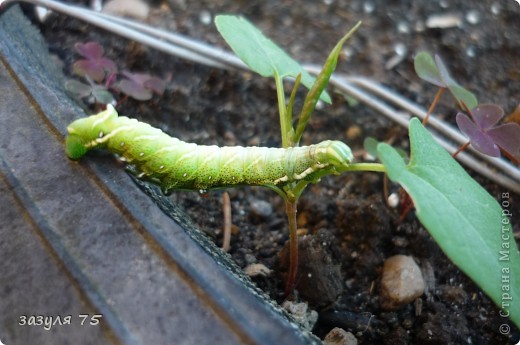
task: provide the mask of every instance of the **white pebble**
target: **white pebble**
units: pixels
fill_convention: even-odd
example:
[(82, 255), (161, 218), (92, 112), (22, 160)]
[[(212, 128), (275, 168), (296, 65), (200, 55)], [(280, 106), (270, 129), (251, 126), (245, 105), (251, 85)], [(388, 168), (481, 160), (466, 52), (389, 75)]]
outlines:
[(470, 11), (466, 13), (466, 19), (470, 24), (474, 25), (479, 23), (481, 18), (480, 13), (476, 10), (470, 10)]
[(199, 13), (199, 19), (202, 24), (207, 25), (211, 24), (212, 18), (212, 16), (210, 12), (206, 10), (204, 10)]
[(150, 9), (147, 3), (140, 0), (113, 0), (106, 3), (103, 9), (103, 13), (119, 15), (120, 16), (125, 16), (143, 20), (147, 18), (149, 14)]
[(396, 208), (399, 204), (399, 197), (397, 193), (391, 193), (388, 198), (387, 202), (388, 206), (392, 208)]
[(254, 277), (259, 276), (265, 277), (270, 275), (272, 271), (269, 268), (262, 264), (258, 263), (254, 263), (249, 265), (244, 269), (246, 275), (250, 277)]
[(426, 27), (430, 28), (434, 28), (443, 29), (462, 26), (462, 19), (459, 14), (449, 13), (447, 14), (434, 14), (427, 18), (426, 23)]
[(308, 307), (308, 304), (304, 302), (298, 303), (287, 300), (282, 304), (282, 308), (289, 312), (300, 325), (302, 325), (305, 329), (310, 330), (313, 328), (318, 319), (318, 313)]

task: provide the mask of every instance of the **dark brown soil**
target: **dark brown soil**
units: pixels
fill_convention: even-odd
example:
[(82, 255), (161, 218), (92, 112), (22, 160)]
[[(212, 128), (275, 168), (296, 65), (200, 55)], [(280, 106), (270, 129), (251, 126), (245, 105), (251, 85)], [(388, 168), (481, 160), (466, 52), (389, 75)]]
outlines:
[[(520, 334), (510, 321), (499, 316), (499, 311), (480, 289), (451, 263), (411, 212), (403, 223), (398, 222), (400, 211), (387, 207), (383, 195), (383, 175), (354, 173), (326, 178), (306, 191), (299, 203), (299, 227), (309, 234), (301, 245), (303, 255), (298, 284), (299, 298), (308, 302), (321, 313), (315, 332), (320, 338), (337, 325), (353, 332), (361, 344), (513, 344)], [(202, 14), (236, 13), (248, 17), (299, 61), (310, 63), (322, 63), (335, 42), (358, 20), (365, 22), (347, 46), (352, 57), (340, 63), (339, 71), (374, 78), (426, 107), (437, 90), (415, 77), (412, 63), (414, 54), (423, 49), (441, 54), (456, 78), (475, 92), (480, 101), (501, 104), (508, 114), (517, 106), (520, 89), (520, 32), (517, 25), (520, 8), (514, 1), (312, 1), (301, 1), (296, 5), (291, 1), (194, 1), (170, 0), (153, 9), (149, 22), (225, 48), (214, 26), (205, 24), (200, 20)], [(172, 77), (165, 95), (150, 102), (138, 102), (128, 99), (122, 100), (118, 110), (125, 115), (134, 116), (158, 127), (181, 139), (201, 144), (281, 146), (274, 82), (252, 74), (216, 70), (171, 57), (56, 14), (42, 28), (50, 49), (63, 64), (67, 74), (75, 56), (73, 47), (76, 42), (99, 41), (105, 49), (107, 56), (117, 61), (120, 68)], [(279, 255), (288, 237), (283, 201), (271, 191), (254, 187), (229, 189), (236, 232), (232, 239), (231, 254), (241, 267), (260, 262), (275, 271), (271, 276), (256, 278), (256, 282), (276, 300), (283, 301), (283, 286), (279, 273), (284, 270)], [(396, 146), (407, 147), (406, 131), (362, 105), (350, 107), (340, 96), (334, 96), (334, 104), (317, 111), (304, 137), (304, 143), (315, 143), (325, 139), (337, 139), (347, 142), (355, 151), (361, 150), (363, 137), (370, 136), (383, 140), (393, 140)], [(418, 261), (427, 281), (427, 292), (414, 303), (394, 312), (381, 311), (379, 299), (379, 279), (384, 259), (396, 254), (411, 255)], [(221, 192), (211, 192), (207, 197), (194, 193), (173, 193), (172, 199), (186, 210), (201, 227), (220, 244), (222, 223)], [(430, 15), (448, 13), (461, 17), (461, 26), (443, 29), (419, 29)], [(394, 56), (397, 43), (407, 48), (406, 58), (392, 69), (385, 69), (385, 64)], [(507, 190), (475, 175), (491, 194), (498, 197)], [(448, 118), (453, 118), (455, 111), (448, 97), (444, 97), (441, 106)], [(499, 329), (504, 322), (512, 326), (509, 336), (501, 335)], [(520, 212), (514, 212), (515, 234), (519, 234)], [(510, 193), (511, 210), (516, 210), (518, 195)], [(348, 129), (360, 129), (360, 135), (347, 137)], [(313, 272), (312, 279), (306, 279), (302, 272)], [(390, 185), (390, 192), (398, 191), (398, 186)]]

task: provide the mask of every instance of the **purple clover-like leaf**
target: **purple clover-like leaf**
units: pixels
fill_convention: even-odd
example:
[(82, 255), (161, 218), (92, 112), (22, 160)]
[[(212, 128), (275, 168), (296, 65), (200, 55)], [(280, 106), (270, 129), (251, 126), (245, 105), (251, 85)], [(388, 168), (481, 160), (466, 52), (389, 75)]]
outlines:
[(138, 73), (131, 73), (127, 71), (123, 71), (123, 75), (128, 79), (121, 80), (117, 85), (120, 91), (135, 99), (139, 100), (144, 101), (151, 99), (154, 92), (159, 95), (163, 94), (165, 87), (165, 82), (157, 77), (154, 77), (148, 74)]
[(103, 56), (104, 52), (103, 48), (96, 42), (87, 42), (86, 44), (78, 43), (75, 45), (76, 51), (86, 59), (77, 60), (73, 65), (73, 73), (84, 77), (88, 77), (97, 82), (102, 82), (106, 75), (115, 73), (117, 70), (115, 63), (111, 60)]
[(497, 125), (504, 115), (502, 108), (493, 104), (484, 104), (476, 107), (470, 111), (471, 118), (467, 115), (463, 113), (458, 113), (456, 117), (456, 121), (459, 128), (469, 139), (474, 148), (484, 154), (495, 157), (500, 157), (500, 148), (515, 158), (520, 157), (520, 124), (512, 123)]

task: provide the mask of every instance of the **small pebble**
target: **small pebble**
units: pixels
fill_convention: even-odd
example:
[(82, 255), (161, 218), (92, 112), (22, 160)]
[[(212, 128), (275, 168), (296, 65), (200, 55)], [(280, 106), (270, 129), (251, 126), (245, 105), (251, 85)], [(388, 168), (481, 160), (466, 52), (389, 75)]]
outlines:
[(113, 0), (106, 3), (102, 11), (104, 13), (117, 15), (131, 17), (142, 20), (146, 19), (148, 17), (150, 9), (147, 3), (143, 1), (137, 0)]
[(212, 16), (210, 12), (206, 10), (204, 10), (199, 13), (199, 19), (202, 24), (207, 25), (211, 24), (212, 20)]
[(459, 14), (451, 13), (445, 14), (434, 14), (427, 18), (426, 23), (426, 27), (429, 28), (445, 29), (447, 28), (458, 27), (462, 25), (462, 19)]
[(40, 6), (36, 6), (34, 9), (36, 15), (38, 19), (41, 23), (44, 23), (49, 16), (52, 12), (52, 11), (44, 7)]
[(359, 138), (362, 133), (362, 128), (357, 125), (353, 125), (349, 127), (346, 132), (346, 135), (349, 140), (353, 140)]
[(312, 329), (316, 323), (318, 319), (318, 314), (316, 311), (309, 308), (307, 303), (303, 302), (299, 303), (287, 300), (283, 302), (282, 307), (284, 309), (292, 315), (299, 324), (303, 327), (308, 330)]
[(391, 193), (388, 198), (387, 201), (388, 206), (392, 208), (396, 208), (399, 204), (399, 200), (400, 201), (398, 193)]
[(269, 202), (262, 200), (255, 199), (250, 202), (252, 216), (265, 219), (270, 217), (271, 216), (273, 212), (273, 208), (271, 204)]
[(350, 332), (348, 332), (341, 328), (335, 327), (325, 336), (324, 341), (324, 345), (357, 345), (358, 343), (357, 338)]
[(469, 10), (471, 11), (467, 12), (465, 17), (468, 23), (475, 25), (479, 23), (481, 18), (480, 13), (476, 10)]
[(410, 32), (410, 30), (409, 23), (405, 21), (399, 21), (397, 25), (397, 31), (402, 34), (406, 34)]
[(372, 13), (375, 9), (375, 5), (374, 3), (370, 1), (366, 1), (363, 5), (364, 12), (368, 14)]
[(491, 12), (495, 15), (501, 14), (500, 13), (501, 9), (501, 5), (497, 2), (496, 2), (491, 5)]
[(381, 283), (380, 299), (382, 308), (388, 310), (395, 310), (413, 301), (424, 293), (425, 286), (421, 271), (415, 262), (412, 257), (403, 255), (396, 255), (387, 259), (384, 265), (382, 274)]
[(272, 271), (267, 267), (264, 265), (260, 263), (255, 263), (247, 266), (244, 270), (246, 275), (250, 277), (258, 277), (258, 276), (262, 277), (266, 277), (270, 275)]

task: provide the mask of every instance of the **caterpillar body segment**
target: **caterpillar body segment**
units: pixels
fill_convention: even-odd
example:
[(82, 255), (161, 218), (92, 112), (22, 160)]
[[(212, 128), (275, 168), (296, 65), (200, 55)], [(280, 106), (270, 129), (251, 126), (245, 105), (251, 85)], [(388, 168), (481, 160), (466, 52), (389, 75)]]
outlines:
[(138, 176), (155, 183), (161, 187), (164, 193), (168, 194), (174, 190), (206, 190), (238, 185), (283, 186), (289, 183), (304, 180), (315, 183), (324, 172), (336, 173), (339, 168), (348, 166), (353, 158), (350, 148), (340, 141), (324, 141), (318, 144), (308, 146), (289, 148), (246, 147), (236, 146), (220, 147), (187, 143), (166, 134), (159, 129), (133, 119), (118, 115), (114, 108), (109, 105), (106, 111), (74, 121), (68, 128), (69, 135), (66, 140), (66, 153), (72, 159), (79, 159), (93, 148), (105, 148), (116, 154), (139, 172)]

